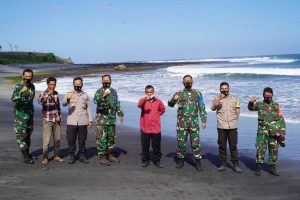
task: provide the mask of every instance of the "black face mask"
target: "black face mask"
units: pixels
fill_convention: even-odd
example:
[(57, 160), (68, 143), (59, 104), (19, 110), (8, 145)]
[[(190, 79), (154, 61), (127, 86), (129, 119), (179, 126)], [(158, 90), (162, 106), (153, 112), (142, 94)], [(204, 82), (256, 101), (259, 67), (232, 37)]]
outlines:
[(74, 90), (77, 91), (81, 91), (82, 87), (83, 86), (74, 86)]
[(264, 102), (268, 104), (270, 104), (272, 100), (272, 97), (264, 97)]
[(220, 92), (226, 96), (230, 95), (229, 94), (229, 91), (222, 91)]
[(26, 84), (32, 83), (31, 82), (32, 79), (24, 79), (26, 78), (23, 79)]
[(103, 88), (109, 88), (111, 84), (112, 83), (107, 82), (104, 82), (103, 84)]
[(186, 89), (191, 89), (192, 85), (192, 82), (185, 82), (183, 83)]

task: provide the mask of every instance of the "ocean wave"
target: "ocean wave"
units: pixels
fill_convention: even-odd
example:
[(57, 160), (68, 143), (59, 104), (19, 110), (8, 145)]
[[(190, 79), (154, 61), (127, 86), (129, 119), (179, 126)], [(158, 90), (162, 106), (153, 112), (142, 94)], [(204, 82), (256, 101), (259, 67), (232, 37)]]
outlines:
[(170, 67), (166, 68), (166, 71), (172, 76), (176, 75), (181, 76), (185, 75), (187, 72), (191, 75), (199, 75), (220, 74), (248, 74), (267, 75), (275, 75), (296, 76), (300, 76), (300, 69), (286, 68), (256, 68), (246, 67), (240, 68), (236, 67), (220, 68), (213, 67), (207, 68), (203, 68), (196, 65), (194, 66), (182, 66)]
[(283, 63), (281, 64), (291, 63), (299, 61), (298, 59), (285, 58), (269, 57), (247, 57), (243, 58), (227, 58), (219, 59), (221, 58), (213, 59), (204, 59), (201, 61), (208, 62), (222, 62), (239, 63), (256, 64), (270, 64), (275, 63), (273, 64), (278, 64)]
[(275, 57), (268, 56), (264, 56), (262, 57), (246, 57), (226, 58), (221, 58), (201, 59), (191, 59), (171, 60), (165, 60), (149, 61), (145, 62), (148, 63), (182, 63), (187, 62), (185, 63), (196, 62), (221, 62), (238, 63), (257, 64), (285, 64), (297, 62), (299, 61), (299, 59), (287, 58), (281, 58), (274, 56)]
[[(300, 119), (291, 117), (286, 117), (284, 118), (285, 122), (295, 124), (300, 124)], [(241, 111), (240, 116), (245, 117), (257, 118), (257, 113), (248, 113), (242, 112)]]

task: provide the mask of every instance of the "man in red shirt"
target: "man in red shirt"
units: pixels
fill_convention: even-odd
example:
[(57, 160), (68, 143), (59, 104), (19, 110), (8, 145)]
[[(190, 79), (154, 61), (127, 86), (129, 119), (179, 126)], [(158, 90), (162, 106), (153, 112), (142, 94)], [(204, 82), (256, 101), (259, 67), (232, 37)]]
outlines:
[(141, 108), (140, 126), (141, 132), (142, 157), (142, 167), (147, 167), (149, 164), (149, 151), (150, 143), (151, 141), (154, 157), (153, 163), (159, 168), (163, 168), (160, 164), (161, 154), (161, 126), (160, 117), (165, 111), (165, 107), (161, 100), (155, 97), (154, 96), (154, 87), (150, 85), (146, 85), (145, 90), (146, 96), (140, 99), (138, 103), (138, 107)]

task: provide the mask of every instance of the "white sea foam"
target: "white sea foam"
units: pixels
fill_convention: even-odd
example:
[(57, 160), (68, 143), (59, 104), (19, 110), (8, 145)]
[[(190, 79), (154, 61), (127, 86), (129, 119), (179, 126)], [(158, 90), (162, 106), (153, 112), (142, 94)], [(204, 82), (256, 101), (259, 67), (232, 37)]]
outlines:
[(170, 73), (171, 76), (177, 75), (178, 76), (182, 76), (186, 74), (187, 72), (191, 75), (196, 75), (196, 76), (200, 75), (217, 74), (247, 74), (268, 75), (277, 75), (296, 76), (300, 76), (300, 69), (286, 68), (261, 68), (239, 67), (223, 67), (225, 68), (217, 67), (205, 67), (205, 68), (199, 65), (185, 65), (187, 66), (183, 66), (169, 67), (165, 70)]
[(280, 64), (280, 63), (284, 64), (291, 63), (299, 61), (298, 59), (285, 58), (271, 57), (266, 56), (264, 57), (250, 57), (230, 58), (221, 58), (201, 59), (192, 59), (172, 60), (165, 60), (149, 61), (145, 62), (148, 63), (170, 63), (197, 62), (223, 62), (238, 63), (257, 64), (272, 64), (272, 63), (276, 64)]
[(204, 59), (201, 61), (210, 62), (224, 62), (239, 63), (256, 64), (268, 64), (277, 63), (275, 64), (284, 63), (291, 63), (299, 61), (296, 59), (279, 58), (273, 57), (246, 57), (244, 58), (227, 58), (219, 59), (221, 58), (213, 59)]
[[(247, 112), (242, 112), (241, 111), (240, 116), (246, 117), (257, 118), (258, 116), (257, 117), (257, 112), (252, 113), (245, 111)], [(288, 117), (286, 117), (284, 118), (286, 122), (294, 124), (300, 124), (300, 119)]]

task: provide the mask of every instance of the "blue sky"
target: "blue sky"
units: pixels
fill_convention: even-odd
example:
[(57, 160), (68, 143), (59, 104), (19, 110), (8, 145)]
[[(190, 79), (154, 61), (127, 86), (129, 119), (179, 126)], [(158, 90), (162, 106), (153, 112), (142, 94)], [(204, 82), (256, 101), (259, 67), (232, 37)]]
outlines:
[(21, 51), (28, 51), (51, 52), (63, 57), (71, 57), (75, 63), (92, 63), (154, 60), (204, 58), (235, 56), (268, 55), (275, 54), (300, 53), (300, 1), (294, 0), (205, 0), (135, 0), (130, 1), (122, 0), (115, 1), (97, 0), (70, 0), (66, 1), (58, 0), (25, 0), (0, 0), (0, 43), (3, 51), (11, 50), (9, 44)]

